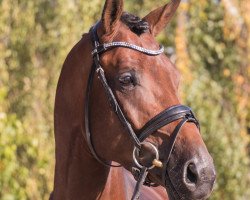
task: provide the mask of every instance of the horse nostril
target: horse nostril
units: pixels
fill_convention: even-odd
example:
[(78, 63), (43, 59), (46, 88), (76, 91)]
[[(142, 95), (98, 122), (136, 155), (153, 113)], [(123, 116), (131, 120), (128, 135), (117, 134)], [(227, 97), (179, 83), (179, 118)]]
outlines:
[(194, 163), (190, 163), (187, 167), (186, 176), (186, 182), (192, 184), (196, 184), (197, 182), (198, 177), (196, 168)]
[(188, 164), (187, 164), (185, 168), (184, 169), (184, 178), (183, 176), (184, 180), (183, 179), (184, 183), (189, 190), (192, 191), (196, 190), (198, 182), (199, 182), (199, 175), (197, 170), (197, 166), (192, 162)]
[(185, 189), (186, 194), (188, 194), (193, 197), (189, 199), (207, 199), (211, 192), (215, 181), (215, 174), (214, 167), (212, 163), (207, 163), (201, 162), (197, 157), (186, 162), (183, 169), (183, 180), (182, 178), (183, 184), (183, 189)]

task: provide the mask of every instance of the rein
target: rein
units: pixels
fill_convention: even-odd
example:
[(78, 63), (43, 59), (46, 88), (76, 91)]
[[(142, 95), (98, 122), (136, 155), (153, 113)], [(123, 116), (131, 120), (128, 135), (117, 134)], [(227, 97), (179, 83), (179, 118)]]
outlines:
[[(167, 108), (147, 122), (137, 134), (135, 132), (123, 112), (115, 96), (106, 79), (104, 70), (100, 64), (100, 54), (117, 47), (128, 48), (140, 52), (149, 56), (156, 56), (162, 54), (164, 51), (164, 47), (160, 46), (159, 50), (151, 50), (132, 44), (125, 42), (114, 42), (102, 44), (99, 43), (99, 39), (97, 33), (97, 24), (90, 29), (92, 41), (94, 48), (92, 52), (93, 60), (94, 61), (90, 72), (87, 85), (85, 107), (85, 130), (88, 147), (95, 158), (98, 161), (102, 164), (108, 167), (119, 167), (122, 165), (113, 165), (106, 162), (100, 158), (95, 150), (91, 137), (90, 116), (89, 103), (92, 86), (95, 73), (96, 73), (103, 87), (109, 102), (114, 112), (115, 112), (121, 123), (126, 130), (134, 144), (133, 159), (136, 166), (132, 170), (134, 176), (137, 181), (132, 198), (130, 199), (134, 200), (139, 198), (139, 193), (141, 185), (153, 186), (152, 182), (146, 179), (149, 170), (157, 166), (157, 164), (152, 163), (152, 166), (144, 166), (140, 164), (137, 158), (141, 148), (141, 145), (146, 143), (152, 146), (156, 156), (155, 161), (162, 165), (161, 161), (159, 161), (159, 153), (157, 148), (153, 144), (144, 140), (160, 128), (164, 126), (180, 119), (180, 121), (171, 134), (166, 156), (167, 158), (164, 162), (164, 171), (167, 170), (167, 166), (177, 137), (180, 130), (186, 122), (194, 122), (199, 129), (199, 123), (192, 111), (189, 107), (182, 105), (177, 105)], [(165, 175), (162, 176), (163, 179), (165, 183)]]

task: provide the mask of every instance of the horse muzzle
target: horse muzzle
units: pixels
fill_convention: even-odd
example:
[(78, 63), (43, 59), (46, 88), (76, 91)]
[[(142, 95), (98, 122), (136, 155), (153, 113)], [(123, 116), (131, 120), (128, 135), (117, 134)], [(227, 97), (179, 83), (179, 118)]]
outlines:
[[(191, 200), (200, 200), (207, 199), (210, 195), (212, 191), (215, 181), (216, 175), (212, 159), (206, 150), (207, 149), (201, 150), (194, 156), (189, 156), (185, 155), (181, 156), (174, 154), (170, 157), (169, 162), (167, 163), (159, 159), (159, 154), (158, 150), (152, 143), (148, 142), (143, 142), (140, 151), (135, 148), (133, 154), (133, 159), (139, 169), (145, 166), (149, 169), (150, 174), (146, 180), (146, 185), (151, 186), (155, 186), (160, 185), (164, 186), (167, 190), (169, 194), (169, 198), (176, 200), (182, 199)], [(134, 171), (133, 175), (138, 177), (140, 172)], [(184, 159), (187, 157), (192, 159)], [(158, 177), (155, 179), (150, 177)]]
[[(177, 199), (196, 200), (200, 200), (207, 199), (210, 195), (212, 191), (215, 182), (216, 176), (215, 170), (211, 156), (205, 151), (204, 154), (198, 154), (192, 157), (191, 159), (178, 164), (176, 164), (176, 160), (174, 155), (170, 160), (168, 164), (164, 166), (163, 173), (165, 173), (164, 178), (165, 186), (168, 191), (170, 195), (170, 199)], [(184, 160), (182, 157), (180, 160)]]

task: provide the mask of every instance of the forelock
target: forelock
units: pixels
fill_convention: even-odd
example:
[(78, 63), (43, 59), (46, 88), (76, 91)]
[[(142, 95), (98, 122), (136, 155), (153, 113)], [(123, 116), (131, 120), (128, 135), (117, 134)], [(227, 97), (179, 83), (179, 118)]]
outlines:
[(144, 33), (149, 31), (149, 26), (148, 22), (141, 19), (139, 17), (129, 13), (125, 12), (124, 11), (121, 17), (121, 21), (133, 32), (138, 35), (140, 35)]

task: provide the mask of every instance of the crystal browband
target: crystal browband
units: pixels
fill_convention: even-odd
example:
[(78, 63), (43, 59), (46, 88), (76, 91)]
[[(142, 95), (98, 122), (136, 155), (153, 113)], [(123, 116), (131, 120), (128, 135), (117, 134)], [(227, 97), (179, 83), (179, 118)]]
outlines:
[(153, 56), (158, 55), (164, 52), (164, 48), (161, 44), (159, 50), (150, 50), (136, 45), (125, 42), (110, 42), (112, 43), (107, 43), (100, 45), (98, 45), (92, 52), (91, 51), (92, 55), (100, 54), (107, 50), (108, 50), (115, 47), (122, 47), (132, 49), (148, 55), (152, 55)]

